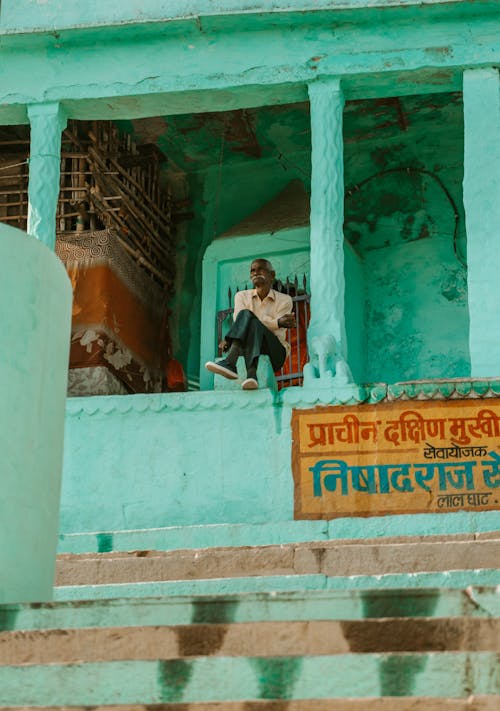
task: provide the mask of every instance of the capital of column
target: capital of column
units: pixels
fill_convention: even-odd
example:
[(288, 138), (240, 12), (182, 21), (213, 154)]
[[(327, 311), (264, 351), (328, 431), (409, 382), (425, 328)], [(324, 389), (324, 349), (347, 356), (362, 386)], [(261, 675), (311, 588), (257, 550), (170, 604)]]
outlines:
[(61, 134), (67, 124), (67, 117), (63, 108), (59, 102), (45, 102), (47, 103), (33, 104), (29, 105), (27, 110), (31, 128), (31, 155), (41, 155), (52, 156), (59, 159)]
[(27, 108), (28, 117), (30, 121), (39, 117), (41, 118), (45, 117), (48, 121), (56, 119), (61, 131), (65, 128), (67, 121), (67, 116), (60, 102), (43, 102), (45, 103), (29, 104)]
[(471, 81), (477, 80), (481, 81), (490, 80), (498, 80), (500, 75), (499, 70), (495, 67), (482, 67), (478, 68), (464, 69), (463, 76), (464, 85)]
[(338, 77), (319, 77), (308, 84), (308, 92), (311, 103), (315, 101), (316, 99), (326, 97), (334, 97), (338, 100), (339, 98), (344, 104), (344, 96), (342, 88), (342, 80)]

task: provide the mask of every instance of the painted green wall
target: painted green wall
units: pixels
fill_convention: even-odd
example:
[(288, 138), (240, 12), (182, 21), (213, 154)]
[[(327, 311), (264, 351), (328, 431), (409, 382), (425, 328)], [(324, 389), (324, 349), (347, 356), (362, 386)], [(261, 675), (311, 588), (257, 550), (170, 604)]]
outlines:
[(461, 94), (454, 93), (429, 96), (402, 97), (398, 99), (373, 102), (380, 117), (376, 131), (368, 111), (370, 102), (352, 102), (346, 109), (345, 171), (346, 177), (345, 234), (360, 258), (366, 299), (364, 310), (365, 354), (364, 382), (394, 382), (411, 379), (465, 377), (471, 373), (468, 340), (467, 276), (465, 262), (466, 247), (462, 192), (463, 168), (463, 108)]
[(61, 532), (125, 529), (182, 524), (282, 520), (292, 518), (293, 496), (290, 469), (290, 412), (273, 405), (271, 391), (265, 389), (249, 399), (245, 392), (211, 392), (144, 396), (73, 399), (68, 401), (63, 490), (61, 510)]
[[(460, 89), (463, 66), (499, 63), (499, 50), (497, 40), (498, 4), (484, 1), (475, 3), (436, 3), (434, 7), (419, 4), (411, 8), (365, 9), (315, 15), (253, 14), (199, 21), (192, 17), (176, 22), (142, 23), (52, 31), (53, 24), (43, 33), (3, 33), (2, 40), (3, 75), (0, 90), (0, 122), (26, 121), (26, 103), (62, 100), (70, 118), (123, 118), (165, 115), (299, 101), (308, 97), (306, 84), (319, 75), (342, 75), (347, 98), (363, 98)], [(2, 4), (3, 15), (16, 3)], [(290, 22), (295, 28), (290, 35)]]
[[(228, 526), (221, 531), (207, 524), (263, 524), (262, 532), (248, 532), (252, 540), (273, 543), (296, 539), (353, 538), (386, 535), (420, 535), (495, 530), (500, 524), (500, 512), (386, 516), (378, 518), (342, 518), (331, 521), (293, 521), (293, 480), (291, 468), (291, 408), (318, 405), (318, 399), (307, 401), (299, 388), (291, 388), (282, 399), (268, 389), (249, 394), (243, 391), (213, 391), (151, 395), (75, 398), (68, 400), (66, 418), (64, 468), (60, 521), (60, 534), (84, 531), (120, 531), (129, 529), (186, 526), (196, 527), (196, 546), (250, 544), (248, 537), (244, 542), (236, 527)], [(192, 534), (179, 528), (175, 536), (174, 547), (189, 547)], [(285, 402), (289, 395), (297, 396), (294, 404)], [(309, 393), (310, 397), (317, 398), (319, 394)], [(327, 393), (325, 402), (333, 400)]]
[(71, 312), (71, 285), (64, 269), (53, 253), (39, 241), (21, 231), (0, 223), (0, 320), (2, 335), (0, 354), (0, 450), (1, 454), (0, 477), (2, 492), (0, 499), (0, 603), (51, 600), (57, 540), (65, 404)]
[[(380, 0), (376, 3), (365, 0), (336, 0), (328, 2), (319, 2), (312, 0), (271, 0), (255, 2), (228, 0), (147, 0), (146, 4), (140, 0), (107, 0), (106, 4), (98, 0), (89, 0), (85, 3), (69, 3), (65, 0), (2, 0), (1, 27), (13, 30), (28, 29), (33, 30), (69, 27), (81, 25), (116, 24), (126, 22), (184, 18), (194, 16), (211, 16), (221, 14), (257, 13), (269, 11), (303, 11), (336, 8), (361, 8), (367, 5), (415, 5), (420, 0)], [(429, 4), (440, 4), (455, 0), (427, 0)]]
[(360, 383), (367, 380), (365, 364), (367, 356), (365, 322), (366, 280), (363, 269), (363, 262), (348, 242), (344, 242), (345, 276), (346, 287), (345, 292), (345, 311), (347, 346), (347, 356), (352, 375), (355, 382)]
[[(46, 32), (2, 34), (2, 78), (0, 86), (0, 121), (27, 121), (27, 104), (59, 100), (70, 118), (130, 118), (165, 116), (305, 101), (308, 84), (319, 75), (341, 77), (346, 99), (376, 99), (460, 91), (463, 68), (499, 65), (498, 3), (415, 3), (413, 8), (366, 9), (295, 16), (291, 32), (290, 15), (190, 18), (177, 22), (120, 24), (127, 12), (139, 10), (137, 3), (88, 3), (76, 9), (61, 1), (31, 4), (2, 0), (0, 31), (44, 19)], [(290, 404), (265, 391), (253, 394), (212, 392), (158, 396), (71, 400), (68, 407), (61, 527), (62, 532), (222, 522), (291, 522), (293, 497), (290, 464)], [(359, 306), (352, 317), (358, 348), (367, 334), (368, 347), (388, 364), (384, 372), (371, 374), (393, 380), (408, 376), (392, 349), (393, 335), (415, 338), (406, 355), (420, 360), (414, 374), (441, 373), (447, 354), (454, 374), (462, 372), (468, 354), (461, 338), (467, 326), (462, 274), (454, 256), (448, 206), (445, 221), (441, 198), (421, 181), (419, 189), (434, 215), (428, 236), (371, 247), (385, 229), (404, 237), (407, 222), (398, 213), (379, 210), (369, 222), (376, 226), (355, 245), (362, 261), (353, 271), (351, 288), (365, 293), (369, 306), (363, 330)], [(192, 184), (196, 217), (189, 236), (179, 320), (182, 325), (179, 350), (187, 360), (187, 372), (195, 374), (198, 365), (201, 258), (216, 233), (237, 222), (293, 177), (302, 178), (307, 152), (298, 167), (285, 170), (275, 160), (252, 166), (225, 165), (219, 178), (216, 164), (193, 171)], [(399, 138), (388, 138), (383, 120), (374, 132), (364, 131), (361, 115), (359, 132), (346, 135), (346, 187), (359, 183), (382, 169), (409, 162), (440, 175), (459, 203), (463, 149), (448, 142), (450, 125), (454, 141), (461, 129), (445, 108), (443, 124), (430, 99), (424, 109), (409, 118), (403, 106)], [(93, 23), (103, 9), (115, 27), (53, 31), (55, 13), (60, 22)], [(447, 344), (436, 323), (428, 325), (425, 314), (439, 306), (457, 340)], [(408, 282), (383, 283), (389, 267), (408, 270)], [(347, 205), (354, 223), (367, 223), (366, 202), (357, 209)], [(354, 537), (365, 534), (365, 522), (355, 518), (345, 525)], [(430, 527), (446, 533), (450, 516), (431, 516)], [(389, 516), (381, 525), (396, 535), (402, 532), (401, 520)], [(405, 311), (397, 324), (396, 287)], [(332, 400), (332, 393), (315, 393), (313, 403)], [(382, 310), (375, 331), (368, 332), (375, 315), (375, 305)], [(477, 519), (464, 519), (464, 530), (477, 530)], [(415, 211), (408, 186), (403, 191), (410, 213)], [(429, 532), (428, 518), (419, 524), (421, 534)], [(434, 115), (441, 134), (428, 129)], [(358, 349), (358, 369), (363, 362)], [(412, 283), (421, 274), (423, 283)], [(265, 6), (276, 10), (277, 2)], [(216, 8), (229, 8), (220, 1)]]
[(484, 70), (467, 70), (464, 74), (464, 114), (466, 133), (464, 164), (464, 201), (466, 216), (469, 262), (468, 278), (469, 288), (469, 306), (471, 326), (469, 336), (471, 359), (471, 374), (479, 377), (488, 372), (498, 370), (500, 359), (500, 341), (498, 330), (495, 326), (500, 298), (499, 261), (500, 187), (500, 72), (498, 67)]
[(393, 382), (416, 379), (465, 377), (470, 374), (466, 280), (465, 270), (456, 264), (448, 238), (436, 237), (371, 254), (365, 261), (365, 281), (368, 291), (366, 319), (369, 324), (367, 333), (365, 378), (367, 382)]

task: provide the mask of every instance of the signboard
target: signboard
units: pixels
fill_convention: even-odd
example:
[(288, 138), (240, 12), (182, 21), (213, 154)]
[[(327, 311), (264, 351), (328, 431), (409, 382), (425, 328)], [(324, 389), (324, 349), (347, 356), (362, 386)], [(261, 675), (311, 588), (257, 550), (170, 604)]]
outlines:
[(483, 400), (386, 402), (375, 405), (328, 407), (292, 411), (292, 465), (295, 489), (295, 519), (328, 519), (341, 516), (364, 516), (407, 513), (421, 513), (500, 509), (500, 399)]

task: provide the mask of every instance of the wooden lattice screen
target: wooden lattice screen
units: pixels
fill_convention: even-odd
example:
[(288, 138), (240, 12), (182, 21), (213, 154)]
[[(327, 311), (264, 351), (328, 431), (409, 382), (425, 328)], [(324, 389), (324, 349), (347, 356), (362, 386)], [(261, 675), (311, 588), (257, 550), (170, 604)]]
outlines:
[[(162, 180), (161, 167), (166, 158), (154, 144), (137, 145), (128, 134), (119, 131), (111, 121), (70, 121), (62, 136), (60, 194), (57, 209), (56, 234), (113, 228), (122, 247), (168, 292), (172, 293), (174, 285), (175, 251), (172, 224), (172, 202), (169, 188)], [(22, 229), (27, 229), (29, 140), (26, 134), (21, 138), (10, 137), (4, 130), (0, 137), (0, 220)]]
[(22, 229), (26, 229), (28, 206), (28, 173), (29, 133), (27, 127), (13, 127), (10, 131), (6, 128), (0, 129), (0, 221)]

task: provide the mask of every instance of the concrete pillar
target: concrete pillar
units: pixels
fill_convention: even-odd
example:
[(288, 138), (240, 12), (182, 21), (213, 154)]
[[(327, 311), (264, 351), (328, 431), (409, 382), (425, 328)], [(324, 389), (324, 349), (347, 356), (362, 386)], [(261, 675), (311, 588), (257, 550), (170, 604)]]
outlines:
[(56, 102), (28, 106), (28, 115), (31, 127), (31, 145), (30, 150), (28, 195), (29, 199), (28, 216), (28, 232), (53, 250), (55, 246), (56, 234), (56, 226), (55, 219), (60, 186), (60, 172), (61, 134), (66, 125), (66, 119), (60, 105)]
[(343, 154), (343, 116), (344, 98), (339, 78), (316, 80), (309, 85), (311, 120), (312, 152), (311, 209), (310, 219), (311, 295), (311, 319), (308, 332), (308, 340), (311, 365), (307, 370), (306, 377), (330, 378), (335, 371), (339, 375), (339, 364), (346, 362), (346, 344), (344, 302), (344, 257), (343, 238), (344, 199)]
[(50, 600), (52, 596), (57, 542), (65, 407), (71, 319), (71, 284), (62, 263), (50, 250), (39, 241), (19, 230), (0, 223), (0, 320), (1, 338), (0, 359), (0, 479), (2, 490), (0, 501), (0, 603)]
[(500, 303), (500, 90), (499, 73), (496, 68), (465, 70), (463, 78), (464, 125), (464, 172), (463, 195), (465, 211), (467, 238), (469, 329), (469, 340), (471, 363), (471, 376), (476, 377), (500, 376), (500, 334), (495, 325), (498, 318), (498, 307)]

